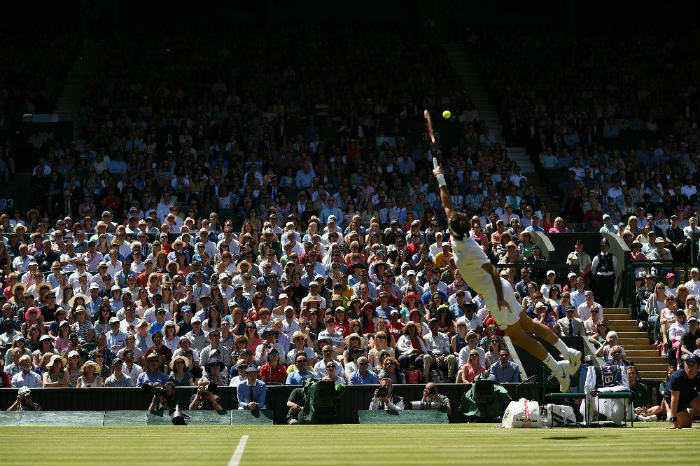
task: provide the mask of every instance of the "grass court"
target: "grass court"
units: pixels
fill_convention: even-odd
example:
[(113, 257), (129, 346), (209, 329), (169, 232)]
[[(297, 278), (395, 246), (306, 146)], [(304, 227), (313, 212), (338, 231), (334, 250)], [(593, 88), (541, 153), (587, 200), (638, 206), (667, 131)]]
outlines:
[(194, 426), (64, 427), (0, 427), (3, 444), (0, 464), (4, 466), (90, 465), (119, 466), (158, 464), (171, 466), (184, 465), (233, 466), (232, 456), (242, 436), (249, 435), (240, 460), (240, 465), (280, 465), (329, 466), (350, 464), (387, 466), (394, 465), (484, 465), (502, 466), (507, 465), (598, 465), (633, 466), (671, 464), (675, 466), (700, 464), (698, 427), (676, 431), (666, 430), (667, 422), (636, 424), (634, 428), (503, 429), (493, 424), (403, 425), (263, 426)]

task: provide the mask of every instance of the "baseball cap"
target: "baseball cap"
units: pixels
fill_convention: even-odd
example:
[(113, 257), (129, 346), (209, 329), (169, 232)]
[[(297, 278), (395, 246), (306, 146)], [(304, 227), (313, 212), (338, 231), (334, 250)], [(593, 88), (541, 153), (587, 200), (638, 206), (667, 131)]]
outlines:
[(118, 318), (116, 317), (112, 317), (109, 319), (109, 323), (110, 325), (116, 323), (118, 324), (120, 322)]
[(556, 275), (556, 272), (555, 271), (550, 269), (551, 270), (548, 270), (546, 274), (547, 276), (552, 275)]
[(577, 277), (577, 274), (573, 272), (570, 272), (567, 276), (568, 278)]
[(675, 274), (671, 272), (670, 272), (666, 274), (665, 278), (668, 279), (674, 277), (675, 279)]
[(700, 364), (700, 355), (694, 354), (690, 354), (685, 357), (685, 361), (688, 362), (692, 362), (696, 364)]

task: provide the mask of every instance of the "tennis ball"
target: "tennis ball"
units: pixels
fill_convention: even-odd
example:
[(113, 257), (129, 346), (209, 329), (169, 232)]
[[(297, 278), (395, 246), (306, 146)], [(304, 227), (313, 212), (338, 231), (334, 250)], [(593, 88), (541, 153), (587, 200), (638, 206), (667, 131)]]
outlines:
[(451, 112), (448, 110), (444, 110), (442, 114), (443, 118), (448, 119), (450, 119), (451, 115)]

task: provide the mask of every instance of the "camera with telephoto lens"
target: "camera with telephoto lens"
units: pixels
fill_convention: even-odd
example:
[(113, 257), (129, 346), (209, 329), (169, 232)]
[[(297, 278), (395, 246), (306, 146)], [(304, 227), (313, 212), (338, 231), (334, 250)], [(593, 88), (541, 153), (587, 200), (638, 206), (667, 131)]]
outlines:
[(208, 393), (215, 394), (217, 390), (218, 387), (216, 383), (212, 382), (211, 382), (205, 386), (205, 392)]
[(388, 390), (386, 386), (380, 386), (378, 389), (378, 397), (381, 398), (388, 396)]
[(428, 394), (433, 395), (437, 393), (437, 388), (435, 386), (431, 386), (428, 390)]

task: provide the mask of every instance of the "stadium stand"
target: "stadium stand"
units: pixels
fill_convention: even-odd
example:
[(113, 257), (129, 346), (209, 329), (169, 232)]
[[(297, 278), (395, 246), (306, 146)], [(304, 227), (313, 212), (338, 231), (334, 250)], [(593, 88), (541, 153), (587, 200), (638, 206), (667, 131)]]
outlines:
[[(591, 30), (573, 44), (554, 29), (538, 35), (513, 28), (475, 41), (469, 49), (500, 110), (508, 140), (526, 145), (542, 179), (563, 204), (562, 213), (545, 210), (533, 186), (478, 117), (469, 93), (451, 68), (439, 44), (425, 32), (407, 37), (401, 29), (312, 28), (254, 36), (243, 30), (227, 36), (177, 30), (154, 41), (137, 32), (102, 42), (95, 73), (88, 81), (80, 107), (78, 140), (43, 143), (32, 171), (30, 209), (0, 214), (0, 266), (3, 284), (0, 341), (4, 354), (3, 383), (15, 387), (131, 387), (154, 381), (192, 387), (202, 380), (233, 386), (245, 385), (251, 367), (265, 384), (299, 385), (307, 374), (345, 385), (390, 378), (394, 384), (470, 382), (499, 363), (499, 351), (508, 344), (479, 297), (457, 273), (431, 172), (433, 154), (425, 140), (423, 108), (433, 111), (442, 159), (455, 206), (472, 215), (472, 235), (515, 288), (528, 315), (580, 344), (601, 365), (624, 366), (638, 362), (641, 375), (660, 379), (659, 352), (677, 365), (687, 329), (675, 312), (698, 318), (693, 298), (700, 294), (700, 276), (685, 276), (697, 252), (698, 181), (697, 62), (687, 60), (687, 40), (662, 41), (662, 31), (642, 38), (632, 32), (620, 33), (613, 47), (608, 36)], [(43, 94), (44, 106), (51, 107), (61, 86), (32, 83), (14, 89), (13, 96)], [(58, 76), (70, 65), (69, 52), (54, 57)], [(454, 366), (419, 362), (413, 350)], [(23, 112), (20, 98), (11, 98), (11, 113)], [(66, 33), (64, 50), (74, 50), (78, 42)], [(544, 42), (552, 44), (532, 61), (532, 52)], [(437, 117), (448, 107), (453, 114), (448, 120)], [(666, 69), (651, 65), (666, 56)], [(21, 81), (21, 74), (9, 75), (8, 83)], [(428, 327), (435, 318), (437, 334)]]

